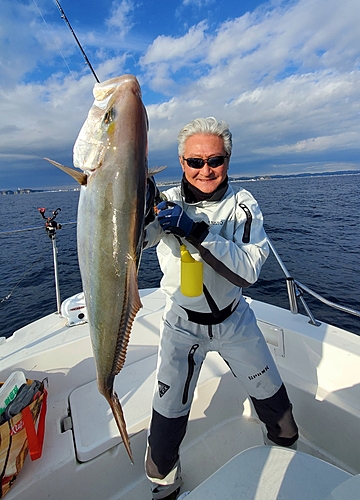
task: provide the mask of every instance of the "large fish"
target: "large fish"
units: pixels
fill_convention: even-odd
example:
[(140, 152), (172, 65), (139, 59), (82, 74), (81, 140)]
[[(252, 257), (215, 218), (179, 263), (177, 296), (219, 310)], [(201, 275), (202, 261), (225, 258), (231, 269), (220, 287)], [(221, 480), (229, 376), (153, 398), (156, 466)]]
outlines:
[(137, 79), (131, 75), (125, 75), (95, 85), (93, 92), (95, 99), (74, 146), (74, 164), (81, 172), (52, 162), (77, 179), (81, 186), (78, 211), (77, 234), (78, 256), (89, 321), (91, 338), (96, 366), (98, 387), (101, 394), (105, 396), (111, 407), (126, 449), (132, 462), (131, 447), (121, 406), (117, 395), (113, 390), (114, 379), (124, 365), (133, 320), (141, 305), (138, 291), (137, 272), (142, 248), (147, 176), (147, 134), (148, 124), (146, 111), (141, 99), (141, 91)]

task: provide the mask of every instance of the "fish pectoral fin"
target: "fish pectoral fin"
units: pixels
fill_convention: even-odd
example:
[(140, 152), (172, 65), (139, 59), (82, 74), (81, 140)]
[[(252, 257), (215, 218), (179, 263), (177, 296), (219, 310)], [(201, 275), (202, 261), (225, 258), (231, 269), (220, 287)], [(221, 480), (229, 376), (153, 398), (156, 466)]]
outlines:
[(116, 350), (112, 372), (115, 375), (119, 373), (124, 364), (132, 326), (135, 317), (137, 313), (142, 306), (138, 290), (138, 286), (136, 262), (133, 257), (128, 256), (125, 289), (126, 290), (125, 295), (119, 328)]
[(165, 166), (161, 166), (153, 167), (149, 169), (148, 170), (147, 177), (150, 177), (159, 173), (167, 168), (166, 164)]
[(69, 167), (65, 166), (60, 163), (45, 157), (44, 159), (49, 162), (51, 163), (69, 175), (73, 178), (81, 185), (87, 185), (87, 175), (84, 173), (76, 169)]

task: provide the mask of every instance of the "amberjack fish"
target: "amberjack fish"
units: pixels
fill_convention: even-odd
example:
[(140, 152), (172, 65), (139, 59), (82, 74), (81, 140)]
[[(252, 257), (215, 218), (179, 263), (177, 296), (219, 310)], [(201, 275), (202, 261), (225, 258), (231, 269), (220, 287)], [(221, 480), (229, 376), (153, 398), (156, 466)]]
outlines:
[(124, 365), (133, 320), (141, 306), (138, 290), (137, 272), (142, 251), (146, 190), (148, 170), (147, 163), (147, 137), (148, 123), (146, 110), (142, 102), (140, 85), (133, 75), (125, 75), (94, 85), (95, 101), (74, 145), (73, 163), (81, 171), (66, 167), (51, 160), (54, 164), (74, 177), (81, 185), (78, 210), (77, 239), (79, 263), (88, 315), (91, 339), (96, 366), (99, 391), (109, 402), (129, 457), (133, 461), (130, 443), (122, 410), (117, 394), (113, 390), (114, 379)]

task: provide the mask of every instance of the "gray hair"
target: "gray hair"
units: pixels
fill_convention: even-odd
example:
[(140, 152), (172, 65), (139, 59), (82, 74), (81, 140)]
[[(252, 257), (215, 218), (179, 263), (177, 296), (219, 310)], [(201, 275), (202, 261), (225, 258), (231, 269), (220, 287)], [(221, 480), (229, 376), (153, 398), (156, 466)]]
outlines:
[(217, 135), (223, 139), (225, 152), (230, 156), (232, 149), (232, 135), (229, 129), (227, 122), (217, 120), (213, 117), (209, 117), (205, 118), (196, 118), (182, 128), (178, 135), (178, 155), (183, 157), (185, 149), (185, 143), (188, 138), (196, 134)]

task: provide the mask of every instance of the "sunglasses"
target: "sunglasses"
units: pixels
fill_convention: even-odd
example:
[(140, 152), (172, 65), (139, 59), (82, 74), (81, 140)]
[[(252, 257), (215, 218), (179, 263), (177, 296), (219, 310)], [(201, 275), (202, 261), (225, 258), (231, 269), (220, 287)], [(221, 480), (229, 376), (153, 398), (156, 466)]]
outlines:
[(211, 157), (205, 160), (201, 158), (187, 158), (183, 157), (183, 160), (187, 162), (188, 166), (194, 169), (201, 169), (206, 164), (211, 168), (215, 168), (223, 165), (225, 160), (229, 155), (224, 155), (226, 156), (217, 156)]

